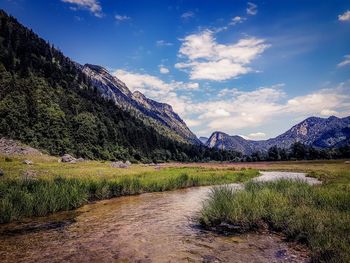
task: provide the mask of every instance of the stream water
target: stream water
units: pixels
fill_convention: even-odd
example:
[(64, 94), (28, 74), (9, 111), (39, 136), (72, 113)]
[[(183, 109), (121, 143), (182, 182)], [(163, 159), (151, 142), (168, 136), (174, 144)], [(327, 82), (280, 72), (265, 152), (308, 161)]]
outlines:
[[(207, 196), (211, 187), (197, 187), (168, 192), (152, 193), (116, 198), (86, 205), (74, 211), (58, 213), (44, 218), (38, 218), (25, 222), (6, 224), (0, 226), (0, 259), (1, 263), (10, 262), (307, 262), (308, 258), (304, 250), (294, 244), (285, 242), (281, 236), (269, 233), (260, 234), (252, 233), (237, 236), (225, 236), (200, 229), (194, 219), (201, 207), (203, 201)], [(269, 176), (271, 181), (287, 175), (287, 173), (280, 172), (272, 174), (264, 171), (262, 176)], [(290, 178), (306, 179), (305, 174), (293, 174)], [(242, 187), (237, 184), (232, 187)]]

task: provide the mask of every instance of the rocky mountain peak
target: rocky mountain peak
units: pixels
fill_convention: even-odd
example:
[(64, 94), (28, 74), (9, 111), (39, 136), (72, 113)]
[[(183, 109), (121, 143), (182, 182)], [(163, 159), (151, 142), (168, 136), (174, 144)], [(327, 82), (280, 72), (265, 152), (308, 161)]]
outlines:
[(97, 65), (89, 64), (85, 64), (84, 67), (86, 67), (90, 68), (90, 69), (95, 71), (101, 74), (109, 74), (109, 73), (104, 67)]
[(100, 91), (102, 91), (103, 94), (107, 93), (116, 92), (121, 92), (125, 95), (127, 96), (131, 96), (131, 92), (125, 84), (125, 83), (120, 80), (116, 77), (112, 75), (108, 72), (108, 70), (101, 66), (89, 64), (85, 64), (82, 68), (82, 71), (90, 78), (94, 85), (98, 87)]
[(93, 84), (101, 93), (104, 97), (113, 101), (122, 108), (128, 110), (142, 119), (145, 123), (156, 122), (160, 126), (164, 126), (160, 130), (168, 129), (165, 133), (167, 135), (171, 133), (178, 139), (181, 139), (187, 142), (194, 142), (198, 144), (200, 143), (196, 137), (189, 129), (180, 117), (174, 112), (172, 107), (168, 104), (158, 102), (148, 98), (139, 91), (131, 92), (128, 88), (125, 83), (120, 80), (115, 76), (112, 75), (104, 68), (98, 65), (86, 64), (81, 67), (84, 74), (90, 79)]

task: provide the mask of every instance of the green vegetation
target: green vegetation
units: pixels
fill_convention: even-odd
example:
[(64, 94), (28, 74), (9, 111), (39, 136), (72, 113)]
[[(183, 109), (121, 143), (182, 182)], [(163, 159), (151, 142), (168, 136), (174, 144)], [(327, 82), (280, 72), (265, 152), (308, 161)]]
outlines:
[[(201, 211), (200, 221), (203, 226), (210, 228), (216, 228), (228, 224), (234, 227), (227, 231), (243, 232), (268, 227), (273, 230), (283, 232), (288, 239), (306, 244), (310, 249), (313, 262), (350, 262), (350, 172), (348, 164), (330, 162), (329, 164), (320, 162), (312, 163), (286, 163), (279, 167), (285, 170), (300, 170), (308, 171), (311, 176), (317, 177), (325, 182), (320, 186), (310, 186), (305, 183), (285, 180), (263, 183), (247, 183), (245, 189), (240, 191), (235, 191), (227, 187), (214, 188), (209, 198)], [(277, 169), (272, 167), (269, 169)]]
[(255, 152), (250, 155), (252, 156), (244, 156), (242, 159), (245, 161), (276, 161), (299, 160), (314, 160), (321, 159), (319, 160), (334, 159), (339, 159), (350, 158), (350, 146), (346, 145), (338, 148), (328, 148), (322, 149), (314, 148), (313, 146), (305, 145), (300, 142), (294, 142), (289, 149), (284, 148), (280, 148), (276, 146), (270, 147), (267, 152)]
[(67, 153), (80, 157), (91, 159), (118, 160), (126, 160), (147, 162), (166, 161), (172, 160), (179, 161), (234, 160), (238, 154), (186, 143), (173, 136), (174, 132), (155, 122), (146, 123), (132, 114), (120, 108), (111, 101), (104, 99), (76, 64), (51, 45), (17, 22), (15, 18), (8, 16), (4, 11), (0, 10), (0, 135), (19, 140), (36, 148), (42, 149), (53, 155), (60, 155)]
[(74, 209), (90, 201), (105, 199), (118, 196), (138, 194), (146, 192), (164, 191), (194, 186), (205, 185), (221, 184), (245, 181), (257, 175), (258, 171), (250, 169), (242, 171), (237, 171), (233, 168), (227, 169), (201, 168), (197, 167), (189, 168), (163, 168), (157, 169), (153, 166), (132, 165), (129, 169), (112, 168), (109, 162), (90, 161), (74, 164), (58, 163), (56, 158), (47, 156), (31, 156), (35, 163), (29, 166), (22, 163), (24, 157), (0, 157), (0, 165), (6, 174), (0, 180), (0, 223), (8, 222), (26, 217), (37, 216), (44, 216), (55, 211)]

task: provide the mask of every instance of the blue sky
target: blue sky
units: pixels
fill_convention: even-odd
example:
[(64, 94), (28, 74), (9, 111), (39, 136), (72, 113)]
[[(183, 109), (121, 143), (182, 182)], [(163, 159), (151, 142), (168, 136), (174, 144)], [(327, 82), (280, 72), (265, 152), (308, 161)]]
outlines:
[(207, 136), (218, 130), (231, 134), (238, 134), (253, 139), (264, 139), (278, 135), (308, 116), (350, 116), (350, 1), (243, 1), (205, 0), (201, 1), (101, 0), (35, 0), (0, 0), (0, 7), (64, 52), (69, 57), (82, 64), (89, 63), (102, 65), (128, 85), (131, 90), (139, 90), (152, 99), (171, 104), (175, 110), (198, 136)]

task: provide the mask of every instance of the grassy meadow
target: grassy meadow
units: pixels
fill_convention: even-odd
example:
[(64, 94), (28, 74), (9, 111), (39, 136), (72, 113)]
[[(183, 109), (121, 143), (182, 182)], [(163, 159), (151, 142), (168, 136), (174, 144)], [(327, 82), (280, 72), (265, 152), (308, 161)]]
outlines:
[[(45, 155), (34, 155), (32, 156), (0, 156), (0, 167), (4, 172), (4, 176), (0, 177), (0, 223), (5, 223), (27, 217), (38, 216), (44, 216), (50, 213), (77, 208), (88, 202), (98, 200), (127, 195), (170, 190), (195, 186), (233, 183), (246, 181), (258, 175), (258, 171), (253, 169), (220, 168), (190, 167), (158, 167), (135, 164), (126, 169), (111, 167), (110, 162), (88, 161), (73, 164), (57, 162), (59, 158)], [(33, 161), (32, 166), (22, 163), (26, 159)]]
[(285, 180), (261, 183), (247, 182), (244, 190), (234, 191), (228, 187), (215, 187), (202, 209), (199, 220), (202, 225), (207, 228), (236, 233), (259, 230), (267, 228), (284, 234), (288, 240), (306, 244), (310, 249), (312, 262), (350, 262), (350, 165), (340, 161), (317, 161), (313, 162), (295, 162), (273, 163), (264, 169), (269, 170), (303, 171), (323, 181), (323, 185), (311, 186), (305, 183)]

